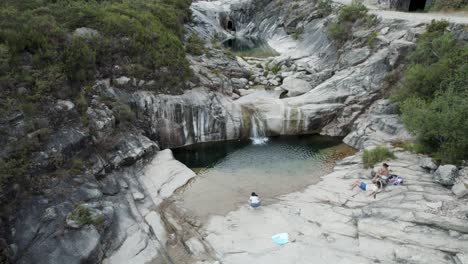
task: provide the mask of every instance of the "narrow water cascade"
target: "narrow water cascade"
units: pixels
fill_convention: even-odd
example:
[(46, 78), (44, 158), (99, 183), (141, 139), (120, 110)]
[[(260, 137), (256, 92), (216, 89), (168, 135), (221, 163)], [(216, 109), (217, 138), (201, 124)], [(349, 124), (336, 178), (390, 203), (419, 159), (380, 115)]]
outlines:
[(257, 112), (254, 112), (251, 116), (251, 127), (250, 140), (251, 138), (253, 144), (255, 145), (259, 145), (264, 144), (269, 141), (267, 136), (266, 138), (265, 128), (263, 120), (260, 119)]

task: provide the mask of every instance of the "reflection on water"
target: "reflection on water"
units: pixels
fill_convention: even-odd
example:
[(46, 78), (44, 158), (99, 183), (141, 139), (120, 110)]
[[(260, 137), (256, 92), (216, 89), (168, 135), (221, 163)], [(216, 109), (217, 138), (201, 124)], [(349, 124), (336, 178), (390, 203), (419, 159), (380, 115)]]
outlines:
[(237, 56), (248, 57), (270, 57), (279, 55), (274, 49), (270, 47), (266, 41), (260, 39), (252, 38), (232, 38), (226, 40), (222, 43), (224, 47), (232, 50)]
[(174, 154), (176, 158), (191, 168), (195, 168), (198, 173), (197, 177), (174, 197), (179, 205), (195, 215), (203, 218), (213, 214), (224, 214), (247, 202), (250, 193), (254, 191), (258, 193), (266, 203), (271, 203), (275, 197), (302, 189), (319, 181), (320, 177), (332, 171), (335, 161), (353, 153), (353, 149), (341, 143), (339, 139), (319, 136), (303, 136), (299, 137), (280, 137), (272, 138), (266, 144), (258, 145), (241, 142), (225, 142), (175, 149)]

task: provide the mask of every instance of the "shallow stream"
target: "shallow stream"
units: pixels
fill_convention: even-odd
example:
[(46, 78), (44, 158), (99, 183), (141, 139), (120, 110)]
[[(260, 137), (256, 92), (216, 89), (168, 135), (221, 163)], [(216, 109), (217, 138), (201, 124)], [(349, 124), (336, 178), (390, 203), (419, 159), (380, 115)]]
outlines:
[(278, 196), (303, 189), (309, 185), (317, 183), (323, 175), (330, 173), (336, 161), (354, 153), (353, 149), (342, 143), (340, 139), (320, 136), (284, 136), (271, 138), (266, 143), (257, 145), (247, 142), (234, 141), (228, 142), (202, 144), (173, 150), (175, 158), (183, 163), (196, 172), (198, 176), (173, 197), (178, 205), (186, 210), (191, 214), (203, 218), (213, 214), (223, 215), (242, 205), (246, 205), (251, 192), (255, 191), (262, 199), (264, 204), (273, 203)]

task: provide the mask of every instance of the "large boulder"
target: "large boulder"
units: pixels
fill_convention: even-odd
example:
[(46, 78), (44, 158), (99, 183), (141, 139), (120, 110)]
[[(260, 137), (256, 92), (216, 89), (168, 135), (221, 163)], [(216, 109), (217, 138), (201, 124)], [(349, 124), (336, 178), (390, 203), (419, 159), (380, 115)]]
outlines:
[(192, 178), (196, 176), (194, 172), (173, 157), (172, 151), (170, 149), (166, 149), (157, 153), (155, 157), (146, 168), (140, 180), (154, 203), (159, 204), (165, 199), (172, 195), (176, 189), (184, 185)]
[(99, 141), (106, 138), (112, 134), (115, 124), (115, 118), (112, 111), (106, 105), (95, 102), (94, 107), (89, 107), (87, 110), (87, 114), (89, 118), (89, 123), (92, 134), (94, 137), (95, 141)]
[(457, 176), (458, 176), (458, 170), (456, 166), (452, 165), (443, 165), (438, 168), (433, 175), (434, 180), (445, 186), (452, 186), (455, 184)]
[(437, 168), (437, 166), (431, 158), (427, 157), (421, 159), (420, 160), (419, 164), (421, 168), (431, 171), (435, 171)]
[(308, 92), (312, 89), (312, 86), (306, 81), (301, 79), (297, 79), (293, 77), (288, 77), (283, 80), (282, 88), (288, 91), (288, 96), (292, 97), (296, 96), (301, 95)]
[(468, 180), (460, 180), (459, 182), (455, 184), (452, 188), (452, 191), (457, 197), (461, 198), (467, 195), (468, 195)]

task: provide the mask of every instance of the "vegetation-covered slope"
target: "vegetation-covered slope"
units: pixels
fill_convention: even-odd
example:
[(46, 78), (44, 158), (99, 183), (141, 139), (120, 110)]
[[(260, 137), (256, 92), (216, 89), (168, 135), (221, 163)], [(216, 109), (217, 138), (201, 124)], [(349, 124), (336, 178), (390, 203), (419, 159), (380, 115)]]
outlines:
[[(32, 152), (37, 151), (60, 126), (71, 121), (81, 123), (86, 126), (86, 110), (92, 97), (89, 89), (97, 79), (125, 76), (133, 77), (147, 81), (144, 89), (167, 93), (180, 93), (185, 87), (185, 82), (191, 75), (182, 40), (184, 33), (184, 23), (190, 19), (190, 0), (20, 0), (1, 0), (0, 5), (0, 132), (0, 184), (6, 180), (24, 175), (30, 161)], [(54, 115), (52, 110), (58, 99), (71, 100), (80, 114), (72, 116)]]
[(444, 162), (458, 162), (464, 159), (468, 159), (468, 44), (457, 40), (451, 33), (447, 31), (448, 22), (441, 21), (428, 24), (427, 32), (418, 39), (416, 50), (409, 56), (409, 63), (404, 76), (403, 86), (399, 89), (395, 98), (401, 105), (401, 110), (403, 121), (409, 130), (418, 136), (423, 152), (428, 152), (434, 154), (436, 158)]

